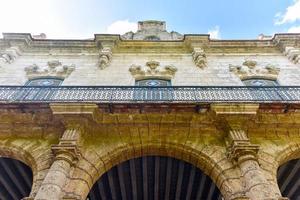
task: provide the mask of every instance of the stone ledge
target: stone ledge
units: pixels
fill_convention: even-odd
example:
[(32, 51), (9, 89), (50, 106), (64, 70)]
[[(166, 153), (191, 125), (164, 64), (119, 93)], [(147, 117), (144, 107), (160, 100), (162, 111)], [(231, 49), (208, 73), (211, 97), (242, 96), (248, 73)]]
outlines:
[(226, 104), (211, 104), (211, 110), (217, 115), (237, 114), (243, 114), (252, 115), (256, 115), (259, 108), (259, 104), (241, 104), (243, 103), (237, 104), (233, 104), (230, 103)]

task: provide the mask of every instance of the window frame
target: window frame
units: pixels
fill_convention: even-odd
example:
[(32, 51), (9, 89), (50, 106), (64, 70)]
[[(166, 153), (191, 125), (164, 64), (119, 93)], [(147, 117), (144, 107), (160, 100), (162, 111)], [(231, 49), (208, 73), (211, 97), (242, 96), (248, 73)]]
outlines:
[[(254, 78), (249, 78), (243, 79), (241, 80), (245, 86), (249, 86), (262, 87), (273, 87), (280, 86), (279, 81), (278, 83), (277, 79), (260, 78), (253, 77)], [(249, 81), (254, 80), (260, 81), (259, 80), (264, 81), (268, 81), (268, 82), (273, 84), (271, 85), (260, 85), (262, 86), (258, 85), (249, 85), (251, 84), (247, 85), (246, 82), (247, 81), (251, 82)]]
[[(135, 86), (148, 87), (167, 87), (172, 86), (172, 83), (170, 79), (156, 78), (152, 77), (154, 78), (149, 77), (151, 78), (136, 79), (135, 80)], [(159, 85), (157, 86), (145, 85), (138, 85), (137, 83), (141, 81), (146, 81), (149, 80), (164, 81), (168, 84), (163, 86)]]
[[(57, 86), (61, 86), (64, 80), (64, 79), (56, 77), (35, 77), (37, 78), (29, 79), (25, 84), (25, 86), (39, 86), (48, 87), (46, 86), (52, 87), (50, 86), (54, 87)], [(29, 85), (33, 82), (39, 80), (52, 80), (50, 79), (54, 80), (58, 80), (61, 82), (57, 85)]]

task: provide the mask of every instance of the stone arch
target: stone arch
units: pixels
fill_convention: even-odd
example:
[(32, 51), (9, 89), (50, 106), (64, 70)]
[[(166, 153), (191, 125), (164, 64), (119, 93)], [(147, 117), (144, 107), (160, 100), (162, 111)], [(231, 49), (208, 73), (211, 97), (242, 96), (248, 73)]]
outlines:
[(32, 184), (31, 191), (29, 196), (34, 197), (40, 186), (40, 185), (50, 166), (49, 157), (49, 151), (48, 151), (43, 147), (45, 146), (40, 146), (35, 142), (30, 142), (26, 141), (20, 142), (16, 142), (16, 144), (14, 144), (9, 141), (4, 142), (4, 140), (0, 145), (0, 157), (11, 158), (22, 162), (28, 166), (31, 169), (32, 173)]
[(290, 161), (296, 159), (300, 159), (300, 142), (298, 141), (295, 142), (287, 141), (287, 143), (280, 145), (282, 146), (276, 147), (277, 149), (278, 150), (271, 154), (266, 152), (264, 152), (260, 153), (260, 163), (262, 167), (265, 171), (265, 173), (268, 179), (272, 184), (275, 190), (276, 189), (278, 192), (283, 193), (280, 189), (280, 184), (278, 181), (278, 174), (280, 167), (286, 164)]
[[(140, 144), (123, 145), (110, 150), (100, 155), (98, 154), (98, 159), (92, 158), (88, 158), (88, 156), (93, 154), (91, 151), (85, 157), (84, 161), (80, 161), (71, 175), (70, 183), (65, 188), (67, 197), (71, 196), (72, 198), (85, 199), (95, 182), (105, 173), (115, 166), (125, 161), (135, 158), (146, 156), (162, 156), (169, 157), (184, 161), (193, 165), (209, 177), (211, 178), (218, 188), (223, 196), (227, 199), (233, 199), (234, 196), (241, 191), (236, 186), (235, 182), (222, 173), (229, 168), (234, 168), (230, 162), (226, 163), (225, 167), (220, 165), (219, 162), (227, 162), (227, 158), (225, 152), (212, 146), (204, 146), (199, 150), (192, 147), (176, 143), (158, 142), (153, 142), (145, 144)], [(98, 153), (94, 150), (94, 154), (97, 154)], [(82, 187), (78, 187), (79, 183)], [(85, 167), (88, 169), (83, 169)]]
[(32, 173), (32, 178), (33, 178), (32, 182), (31, 191), (33, 191), (32, 189), (35, 187), (34, 182), (35, 177), (36, 179), (37, 169), (37, 164), (34, 158), (28, 152), (17, 146), (10, 146), (0, 145), (0, 157), (2, 157), (14, 159), (20, 161), (26, 165), (31, 169)]
[(293, 159), (300, 158), (300, 142), (294, 142), (287, 145), (280, 151), (279, 152), (276, 157), (276, 161), (278, 162), (278, 167), (282, 164), (288, 161)]

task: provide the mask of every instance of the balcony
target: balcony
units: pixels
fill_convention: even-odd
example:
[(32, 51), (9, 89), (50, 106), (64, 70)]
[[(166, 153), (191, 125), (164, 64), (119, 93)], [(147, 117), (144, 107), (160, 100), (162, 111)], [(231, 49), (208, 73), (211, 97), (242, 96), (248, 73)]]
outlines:
[(64, 102), (82, 102), (105, 103), (190, 103), (200, 103), (233, 102), (237, 103), (241, 102), (258, 103), (300, 103), (300, 86), (286, 86), (266, 87), (232, 86), (187, 86), (151, 87), (129, 86), (58, 86), (54, 87), (36, 86), (0, 86), (0, 103), (41, 103)]

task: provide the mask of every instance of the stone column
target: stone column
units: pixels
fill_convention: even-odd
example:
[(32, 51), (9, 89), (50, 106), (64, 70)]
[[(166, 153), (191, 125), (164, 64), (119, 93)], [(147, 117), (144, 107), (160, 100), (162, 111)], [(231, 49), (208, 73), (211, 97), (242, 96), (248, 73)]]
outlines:
[(64, 133), (58, 145), (52, 146), (52, 150), (55, 156), (55, 159), (49, 170), (49, 171), (44, 180), (34, 200), (57, 200), (62, 198), (63, 194), (63, 189), (68, 179), (70, 171), (72, 166), (76, 161), (80, 155), (77, 144), (81, 132), (79, 128), (68, 128)]
[(229, 134), (230, 147), (229, 148), (229, 155), (233, 161), (237, 162), (238, 165), (241, 171), (243, 188), (245, 193), (248, 198), (255, 200), (271, 199), (278, 200), (281, 195), (277, 193), (272, 186), (265, 177), (258, 163), (256, 156), (259, 149), (258, 145), (251, 144), (244, 131), (242, 130), (231, 130)]

